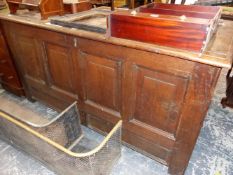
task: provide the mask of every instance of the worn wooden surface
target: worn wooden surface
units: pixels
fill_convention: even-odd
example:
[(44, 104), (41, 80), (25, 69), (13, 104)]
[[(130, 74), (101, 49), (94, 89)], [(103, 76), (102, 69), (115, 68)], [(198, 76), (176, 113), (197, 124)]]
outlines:
[(172, 5), (152, 3), (147, 5), (140, 7), (136, 10), (128, 11), (123, 10), (112, 13), (109, 18), (108, 23), (109, 28), (108, 28), (110, 36), (121, 38), (128, 39), (161, 45), (176, 48), (193, 51), (201, 53), (205, 50), (205, 46), (208, 44), (209, 40), (212, 36), (213, 31), (218, 23), (221, 13), (220, 15), (221, 10), (220, 7), (210, 7), (179, 5)]
[[(151, 52), (174, 56), (184, 59), (190, 60), (206, 64), (214, 65), (215, 66), (226, 67), (230, 68), (231, 64), (231, 57), (233, 46), (231, 49), (231, 43), (233, 38), (231, 36), (233, 35), (232, 22), (224, 20), (220, 22), (218, 27), (217, 34), (213, 36), (207, 47), (206, 51), (201, 55), (193, 52), (167, 47), (135, 41), (123, 39), (116, 38), (107, 36), (104, 34), (95, 33), (82, 30), (75, 30), (68, 28), (61, 27), (56, 25), (51, 25), (48, 20), (41, 20), (37, 18), (22, 16), (10, 15), (5, 12), (0, 14), (0, 19), (3, 19), (32, 26), (43, 28), (45, 29), (59, 32), (73, 35), (87, 38), (92, 39), (94, 38), (99, 41), (123, 46), (142, 50), (146, 50)], [(92, 15), (92, 11), (84, 12)], [(213, 47), (213, 46), (221, 44), (221, 47)], [(224, 37), (224, 43), (222, 41)], [(79, 15), (77, 13), (77, 18)]]
[(3, 87), (4, 88), (13, 93), (20, 96), (24, 94), (23, 89), (21, 84), (14, 64), (12, 61), (11, 56), (8, 49), (8, 46), (3, 35), (3, 33), (0, 24), (0, 83)]
[(110, 35), (114, 37), (134, 40), (149, 43), (153, 43), (171, 47), (199, 52), (203, 49), (204, 45), (203, 43), (206, 39), (207, 32), (206, 32), (210, 25), (209, 20), (203, 19), (202, 20), (197, 18), (189, 19), (185, 21), (181, 21), (179, 17), (177, 17), (166, 15), (161, 15), (157, 18), (153, 18), (150, 13), (137, 13), (136, 15), (132, 15), (128, 12), (122, 11), (124, 12), (120, 12), (114, 13), (109, 17)]
[(233, 36), (232, 23), (224, 21), (225, 25), (219, 27), (218, 32), (209, 45), (205, 54), (198, 58), (194, 53), (126, 40), (113, 38), (107, 38), (103, 35), (79, 30), (68, 29), (46, 24), (46, 22), (33, 20), (27, 21), (21, 17), (1, 15), (1, 21), (17, 67), (20, 71), (27, 97), (33, 100), (38, 100), (60, 110), (77, 99), (79, 108), (82, 113), (82, 122), (91, 127), (103, 131), (108, 131), (119, 119), (123, 119), (123, 140), (134, 147), (145, 152), (155, 159), (167, 165), (171, 174), (183, 174), (187, 165), (208, 108), (221, 68), (230, 66), (231, 58), (232, 38), (224, 35)]

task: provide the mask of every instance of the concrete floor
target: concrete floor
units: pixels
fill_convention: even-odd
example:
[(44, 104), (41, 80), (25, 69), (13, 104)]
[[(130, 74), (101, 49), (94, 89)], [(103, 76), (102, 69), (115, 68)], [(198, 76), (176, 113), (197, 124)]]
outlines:
[[(226, 70), (224, 70), (219, 80), (216, 91), (204, 123), (187, 169), (185, 175), (214, 175), (218, 173), (222, 175), (233, 175), (233, 110), (228, 108), (223, 109), (218, 101), (224, 96), (225, 86), (225, 78)], [(24, 153), (21, 152), (4, 142), (0, 140), (0, 175), (54, 175), (54, 173), (47, 169), (39, 162)], [(167, 167), (162, 165), (151, 159), (124, 146), (122, 146), (122, 155), (120, 159), (113, 169), (111, 175), (167, 175)], [(102, 136), (95, 132), (87, 128), (83, 127), (85, 136), (98, 142)], [(38, 104), (31, 104), (27, 102), (31, 108), (38, 105), (44, 109), (41, 111), (48, 111), (46, 106)]]

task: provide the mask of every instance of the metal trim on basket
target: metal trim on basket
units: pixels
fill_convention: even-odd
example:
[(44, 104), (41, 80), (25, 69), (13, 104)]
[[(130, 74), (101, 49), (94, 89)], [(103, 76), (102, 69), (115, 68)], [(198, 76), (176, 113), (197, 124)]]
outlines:
[[(78, 169), (76, 166), (80, 167), (81, 161), (85, 159), (85, 168), (90, 167), (92, 174), (98, 174), (105, 169), (109, 168), (103, 166), (110, 166), (119, 158), (121, 150), (120, 146), (121, 144), (121, 131), (122, 121), (120, 120), (108, 134), (100, 144), (94, 149), (88, 152), (82, 153), (76, 153), (71, 150), (70, 146), (66, 146), (62, 145), (34, 130), (30, 124), (26, 123), (8, 115), (0, 111), (0, 136), (5, 140), (9, 142), (14, 142), (15, 146), (20, 148), (26, 152), (28, 152), (34, 157), (38, 158), (41, 162), (45, 164), (49, 162), (46, 157), (42, 157), (34, 150), (39, 149), (44, 149), (48, 148), (53, 151), (57, 159), (63, 159), (58, 164), (62, 165), (62, 161), (66, 161), (67, 160), (69, 164), (68, 168), (73, 167)], [(45, 145), (45, 148), (31, 148), (31, 142), (26, 143), (25, 147), (23, 146), (22, 139), (20, 139), (21, 135), (18, 135), (11, 130), (6, 127), (8, 126), (4, 126), (3, 127), (4, 123), (10, 126), (15, 127), (21, 131), (26, 135), (30, 136), (32, 138), (32, 142), (36, 140), (36, 142), (41, 142), (42, 145)], [(62, 115), (74, 105), (76, 106), (76, 103), (74, 103), (53, 120), (41, 128), (49, 126), (53, 124), (60, 119)], [(52, 165), (48, 165), (48, 167), (59, 173), (63, 168), (56, 165), (56, 160), (50, 160), (54, 163)], [(108, 158), (109, 160), (103, 160), (101, 168), (100, 160), (93, 160), (96, 158), (100, 158), (102, 162), (101, 154), (105, 156), (112, 153), (108, 151), (113, 151), (113, 157)], [(74, 141), (76, 144), (79, 139), (83, 135), (79, 133), (77, 138)], [(14, 141), (11, 141), (10, 137), (14, 138)], [(38, 150), (43, 152), (43, 155), (45, 150)], [(61, 174), (66, 174), (64, 170)], [(100, 173), (103, 174), (108, 174), (106, 169), (106, 173)], [(112, 148), (108, 148), (112, 145)], [(33, 155), (34, 152), (37, 155)], [(81, 174), (78, 171), (77, 174)], [(79, 117), (78, 115), (78, 120), (80, 120)], [(66, 159), (63, 160), (64, 156)], [(89, 162), (86, 163), (87, 159)], [(37, 128), (40, 126), (36, 126)]]

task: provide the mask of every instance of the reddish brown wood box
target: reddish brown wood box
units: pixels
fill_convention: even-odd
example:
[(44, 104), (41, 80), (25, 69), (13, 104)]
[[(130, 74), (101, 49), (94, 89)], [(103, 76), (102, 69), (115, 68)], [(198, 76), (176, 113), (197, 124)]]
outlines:
[(50, 16), (55, 15), (61, 15), (64, 13), (63, 8), (63, 1), (61, 0), (6, 0), (6, 1), (8, 4), (10, 11), (11, 14), (15, 14), (16, 12), (20, 7), (20, 6), (24, 6), (26, 8), (30, 10), (35, 10), (35, 9), (39, 11), (41, 15), (41, 19), (46, 19)]
[(90, 1), (86, 0), (79, 0), (75, 1), (71, 0), (72, 1), (68, 0), (63, 0), (64, 8), (64, 12), (66, 13), (70, 13), (72, 14), (84, 11), (89, 10), (92, 8), (92, 5)]
[(139, 7), (138, 9), (129, 11), (117, 11), (113, 13), (109, 16), (108, 23), (109, 28), (108, 29), (110, 36), (115, 37), (139, 41), (161, 45), (171, 47), (193, 51), (198, 52), (203, 52), (209, 40), (216, 29), (217, 24), (221, 14), (221, 10), (220, 7), (197, 6), (189, 5), (191, 6), (184, 5), (164, 4), (160, 4), (152, 3), (145, 6)]

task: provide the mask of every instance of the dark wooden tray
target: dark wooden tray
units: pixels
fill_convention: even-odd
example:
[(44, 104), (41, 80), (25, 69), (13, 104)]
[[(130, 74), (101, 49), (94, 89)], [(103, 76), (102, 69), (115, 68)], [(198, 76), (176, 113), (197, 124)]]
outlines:
[(74, 28), (87, 31), (99, 33), (104, 34), (106, 33), (107, 23), (107, 16), (110, 14), (107, 12), (102, 12), (94, 11), (90, 10), (90, 11), (77, 14), (70, 14), (63, 17), (53, 18), (49, 21), (53, 24), (59, 25), (65, 27)]
[(110, 15), (108, 20), (109, 24), (108, 32), (110, 36), (115, 37), (134, 40), (156, 44), (161, 45), (199, 52), (203, 52), (209, 40), (216, 29), (217, 24), (221, 14), (221, 10), (220, 7), (196, 6), (192, 6), (169, 4), (158, 4), (152, 3), (145, 6), (139, 7), (138, 9), (129, 11), (119, 11), (115, 12)]

